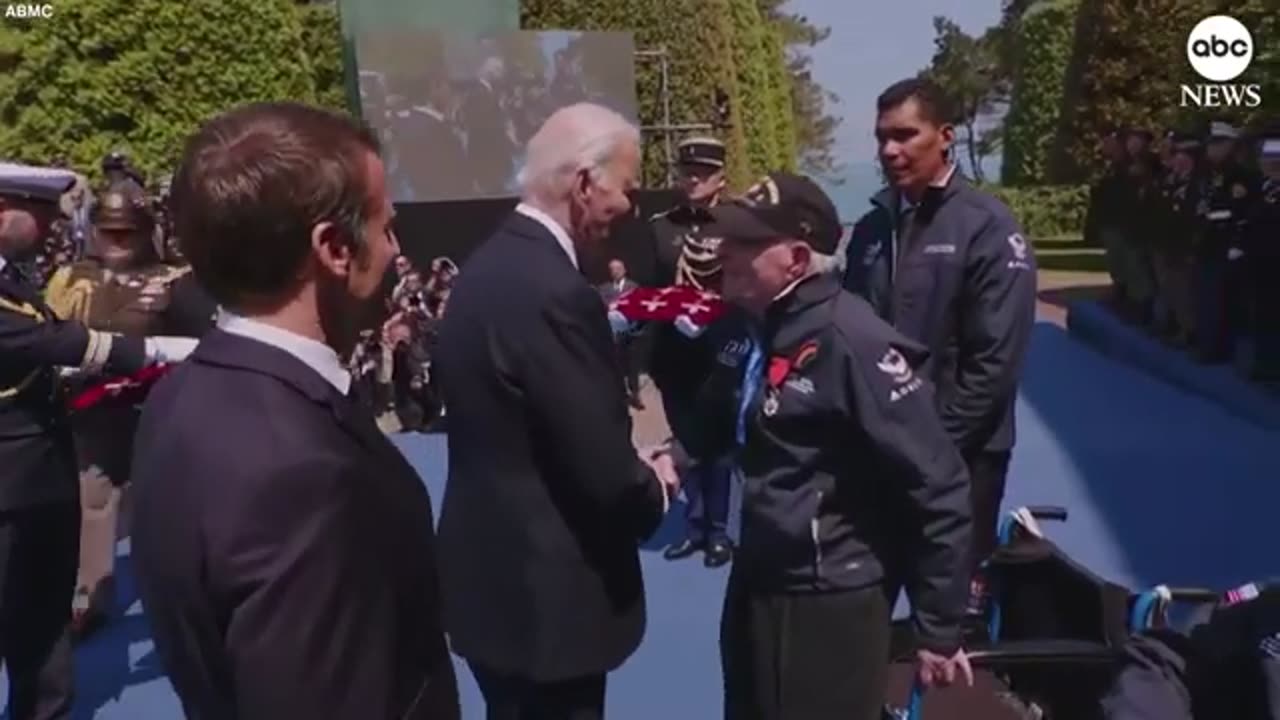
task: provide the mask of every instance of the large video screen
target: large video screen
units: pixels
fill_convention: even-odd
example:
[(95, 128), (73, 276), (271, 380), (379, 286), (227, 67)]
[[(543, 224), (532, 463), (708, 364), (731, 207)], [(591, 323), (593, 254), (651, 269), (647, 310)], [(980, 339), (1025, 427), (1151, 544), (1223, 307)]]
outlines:
[(584, 100), (608, 106), (634, 121), (636, 117), (633, 41), (630, 33), (539, 32), (507, 31), (481, 36), (425, 31), (404, 33), (373, 32), (357, 37), (356, 52), (363, 117), (382, 139), (393, 199), (397, 202), (430, 202), (515, 196), (518, 192), (515, 180), (527, 141), (554, 110)]

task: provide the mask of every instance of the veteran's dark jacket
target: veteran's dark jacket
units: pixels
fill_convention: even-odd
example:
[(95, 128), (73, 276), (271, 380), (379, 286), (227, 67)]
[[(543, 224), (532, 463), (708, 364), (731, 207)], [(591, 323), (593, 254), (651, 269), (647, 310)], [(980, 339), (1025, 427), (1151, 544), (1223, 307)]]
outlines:
[(934, 384), (942, 422), (962, 453), (1010, 450), (1015, 442), (1014, 409), (1017, 387), (1035, 320), (1036, 264), (1032, 247), (1005, 204), (954, 174), (948, 185), (932, 188), (910, 214), (900, 214), (896, 192), (886, 190), (873, 197), (874, 208), (856, 223), (847, 251), (845, 288), (867, 299), (879, 315), (908, 337), (924, 345), (931, 353), (921, 373)]
[(966, 466), (936, 416), (930, 384), (916, 372), (927, 353), (880, 320), (865, 301), (841, 290), (838, 277), (827, 275), (809, 278), (775, 304), (758, 330), (744, 320), (713, 326), (718, 351), (699, 402), (705, 423), (690, 452), (696, 456), (715, 456), (734, 448), (743, 376), (756, 337), (764, 354), (765, 379), (748, 404), (743, 442), (736, 455), (743, 479), (742, 531), (734, 569), (749, 586), (764, 592), (825, 592), (866, 587), (882, 581), (888, 565), (909, 554), (913, 562), (912, 603), (923, 646), (947, 653), (956, 647), (966, 588), (963, 561), (970, 530)]

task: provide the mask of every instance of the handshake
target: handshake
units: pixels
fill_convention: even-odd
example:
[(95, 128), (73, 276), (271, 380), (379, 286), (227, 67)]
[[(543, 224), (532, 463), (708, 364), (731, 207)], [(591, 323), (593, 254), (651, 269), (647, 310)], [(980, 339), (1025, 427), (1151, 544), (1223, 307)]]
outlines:
[(688, 465), (688, 458), (679, 444), (672, 440), (640, 450), (639, 454), (641, 459), (653, 470), (664, 491), (664, 508), (668, 507), (679, 491), (681, 486), (680, 470)]

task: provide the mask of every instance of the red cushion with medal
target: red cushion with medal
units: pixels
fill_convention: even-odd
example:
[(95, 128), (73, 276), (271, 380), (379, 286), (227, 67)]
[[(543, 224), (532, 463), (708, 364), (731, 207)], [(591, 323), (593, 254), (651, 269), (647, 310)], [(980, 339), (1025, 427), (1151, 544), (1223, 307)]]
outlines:
[(169, 371), (171, 365), (159, 364), (146, 367), (132, 375), (113, 377), (94, 384), (77, 393), (70, 400), (69, 405), (71, 412), (81, 412), (97, 407), (125, 406), (141, 402), (154, 384)]
[(681, 316), (687, 316), (695, 325), (705, 326), (719, 318), (725, 311), (726, 305), (717, 295), (687, 286), (670, 286), (659, 288), (637, 288), (627, 293), (614, 302), (611, 307), (632, 322), (656, 321), (661, 322), (672, 322)]

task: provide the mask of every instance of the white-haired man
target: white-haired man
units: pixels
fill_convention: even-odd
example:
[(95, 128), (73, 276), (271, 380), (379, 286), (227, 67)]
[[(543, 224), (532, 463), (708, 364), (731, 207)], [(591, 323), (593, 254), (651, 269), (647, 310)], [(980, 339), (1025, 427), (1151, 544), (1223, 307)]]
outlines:
[(520, 180), (523, 201), (496, 234), (474, 252), (453, 290), (433, 363), (449, 410), (449, 477), (439, 529), (446, 624), (455, 652), (468, 661), (486, 699), (489, 719), (543, 717), (574, 720), (603, 717), (605, 674), (619, 666), (638, 647), (645, 625), (645, 609), (637, 546), (659, 526), (677, 482), (670, 455), (650, 450), (638, 457), (630, 438), (631, 425), (608, 320), (598, 295), (579, 270), (579, 253), (601, 243), (614, 219), (630, 211), (628, 193), (636, 187), (640, 158), (638, 130), (618, 114), (596, 105), (578, 104), (556, 111), (529, 141)]

